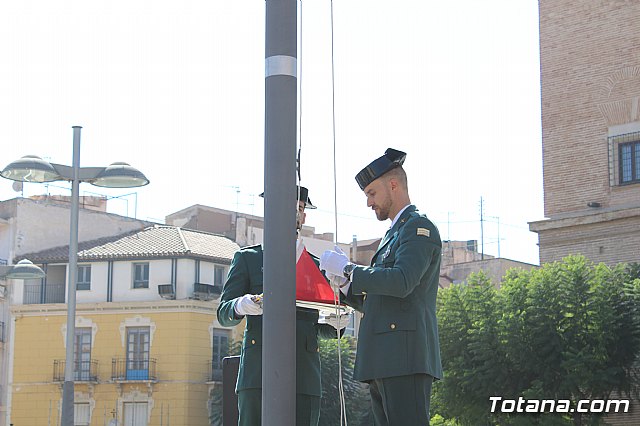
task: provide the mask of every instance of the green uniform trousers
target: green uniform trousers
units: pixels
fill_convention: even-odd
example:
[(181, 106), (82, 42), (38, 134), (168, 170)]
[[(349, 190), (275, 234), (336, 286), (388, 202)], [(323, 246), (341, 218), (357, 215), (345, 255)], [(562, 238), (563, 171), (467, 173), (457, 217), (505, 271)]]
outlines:
[(429, 415), (430, 399), (433, 377), (426, 374), (415, 374), (404, 376), (393, 377), (371, 380), (369, 384), (375, 426), (428, 426), (430, 420)]
[[(239, 426), (261, 426), (261, 417), (262, 389), (246, 389), (238, 392)], [(303, 394), (296, 394), (296, 426), (317, 426), (319, 421), (320, 409), (320, 397)]]

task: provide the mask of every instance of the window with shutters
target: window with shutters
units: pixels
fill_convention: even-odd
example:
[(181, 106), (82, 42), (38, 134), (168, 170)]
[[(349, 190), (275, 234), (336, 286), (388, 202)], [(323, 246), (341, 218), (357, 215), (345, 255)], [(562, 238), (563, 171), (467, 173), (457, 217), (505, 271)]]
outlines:
[(90, 290), (91, 286), (91, 265), (79, 265), (77, 271), (77, 290)]
[(90, 403), (79, 402), (81, 403), (76, 402), (74, 405), (74, 426), (90, 426)]
[(609, 151), (609, 163), (610, 185), (615, 186), (634, 184), (640, 183), (640, 132), (634, 132), (608, 137)]
[(148, 426), (147, 418), (148, 419), (148, 402), (126, 402), (123, 404), (124, 416), (123, 414), (124, 422), (124, 426)]
[(133, 288), (149, 288), (149, 262), (143, 263), (133, 263)]
[(149, 362), (150, 340), (150, 331), (149, 327), (129, 327), (127, 330), (127, 344), (126, 367), (126, 376), (127, 380), (149, 380)]
[(214, 329), (213, 334), (212, 362), (211, 369), (212, 375), (211, 380), (222, 380), (222, 366), (223, 360), (229, 353), (230, 334), (228, 330)]
[(91, 346), (92, 332), (91, 328), (75, 328), (74, 355), (74, 370), (75, 380), (80, 381), (89, 381), (91, 378)]
[(640, 182), (640, 140), (633, 142), (623, 143), (619, 145), (620, 171), (620, 184), (627, 184)]

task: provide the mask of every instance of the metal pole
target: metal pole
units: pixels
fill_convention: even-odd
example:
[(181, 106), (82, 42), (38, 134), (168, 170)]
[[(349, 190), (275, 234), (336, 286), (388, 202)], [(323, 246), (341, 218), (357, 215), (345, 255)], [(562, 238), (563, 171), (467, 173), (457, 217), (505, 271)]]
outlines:
[(497, 217), (497, 224), (498, 242), (498, 258), (501, 258), (500, 245), (500, 219), (501, 218)]
[(484, 246), (483, 227), (483, 199), (481, 196), (480, 201), (480, 215), (481, 235), (481, 260), (484, 260)]
[(295, 422), (296, 380), (295, 333), (296, 322), (295, 301), (295, 228), (296, 218), (295, 185), (297, 110), (297, 0), (266, 0), (265, 87), (265, 225), (264, 238), (265, 244), (263, 272), (264, 288), (262, 386), (262, 426), (293, 426)]
[(65, 373), (65, 380), (63, 386), (62, 421), (62, 426), (74, 426), (74, 350), (75, 328), (76, 292), (77, 270), (78, 236), (79, 196), (80, 145), (80, 138), (81, 126), (73, 126), (73, 169), (71, 215), (70, 224), (69, 263), (68, 277), (67, 302), (67, 319), (66, 342)]
[(353, 235), (352, 240), (352, 244), (351, 261), (355, 263), (358, 263), (358, 257), (357, 259), (358, 254), (357, 235)]

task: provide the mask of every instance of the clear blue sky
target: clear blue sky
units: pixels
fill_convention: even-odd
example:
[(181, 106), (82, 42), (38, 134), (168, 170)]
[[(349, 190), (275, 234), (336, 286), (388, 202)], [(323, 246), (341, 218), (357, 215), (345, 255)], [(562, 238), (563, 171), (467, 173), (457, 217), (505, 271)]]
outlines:
[[(73, 125), (83, 125), (81, 166), (103, 166), (115, 161), (126, 161), (144, 171), (152, 184), (111, 203), (112, 212), (139, 216), (162, 222), (166, 215), (196, 203), (261, 215), (264, 166), (264, 0), (157, 2), (25, 0), (0, 4), (0, 166), (29, 153), (60, 163), (71, 165)], [(537, 236), (529, 232), (527, 222), (543, 218), (538, 27), (537, 0), (500, 0), (451, 2), (355, 0), (334, 0), (334, 32), (338, 237), (341, 242), (382, 236), (389, 224), (377, 222), (353, 176), (388, 147), (404, 150), (412, 201), (439, 226), (443, 239), (480, 239), (480, 197), (484, 198), (485, 253), (497, 255), (499, 235), (501, 257), (538, 264)], [(309, 213), (307, 223), (320, 232), (335, 232), (334, 211), (330, 0), (304, 0), (301, 7), (302, 21), (300, 51), (302, 180), (319, 209)], [(26, 184), (23, 194), (70, 193), (63, 187)], [(83, 183), (81, 192), (119, 195), (133, 192), (100, 189)], [(16, 197), (10, 181), (0, 180), (0, 200)]]

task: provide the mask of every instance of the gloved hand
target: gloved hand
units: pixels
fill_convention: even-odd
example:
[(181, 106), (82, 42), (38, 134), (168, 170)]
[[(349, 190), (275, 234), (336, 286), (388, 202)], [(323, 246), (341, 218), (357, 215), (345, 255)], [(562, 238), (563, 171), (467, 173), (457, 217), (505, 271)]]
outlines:
[(348, 280), (347, 279), (344, 275), (335, 275), (331, 273), (326, 273), (326, 276), (330, 283), (331, 287), (335, 294), (338, 294), (338, 291), (343, 289), (346, 285)]
[(345, 266), (349, 261), (349, 260), (345, 253), (336, 245), (334, 251), (329, 250), (325, 251), (321, 257), (320, 262), (320, 269), (325, 271), (336, 276), (343, 276), (343, 271)]
[(335, 329), (340, 330), (344, 328), (350, 323), (351, 313), (347, 313), (341, 314), (337, 317), (335, 314), (327, 315), (321, 313), (318, 322), (320, 324), (328, 324), (335, 328)]
[(262, 300), (262, 295), (255, 295), (247, 294), (237, 298), (234, 305), (234, 309), (237, 315), (241, 316), (252, 315), (263, 315)]

